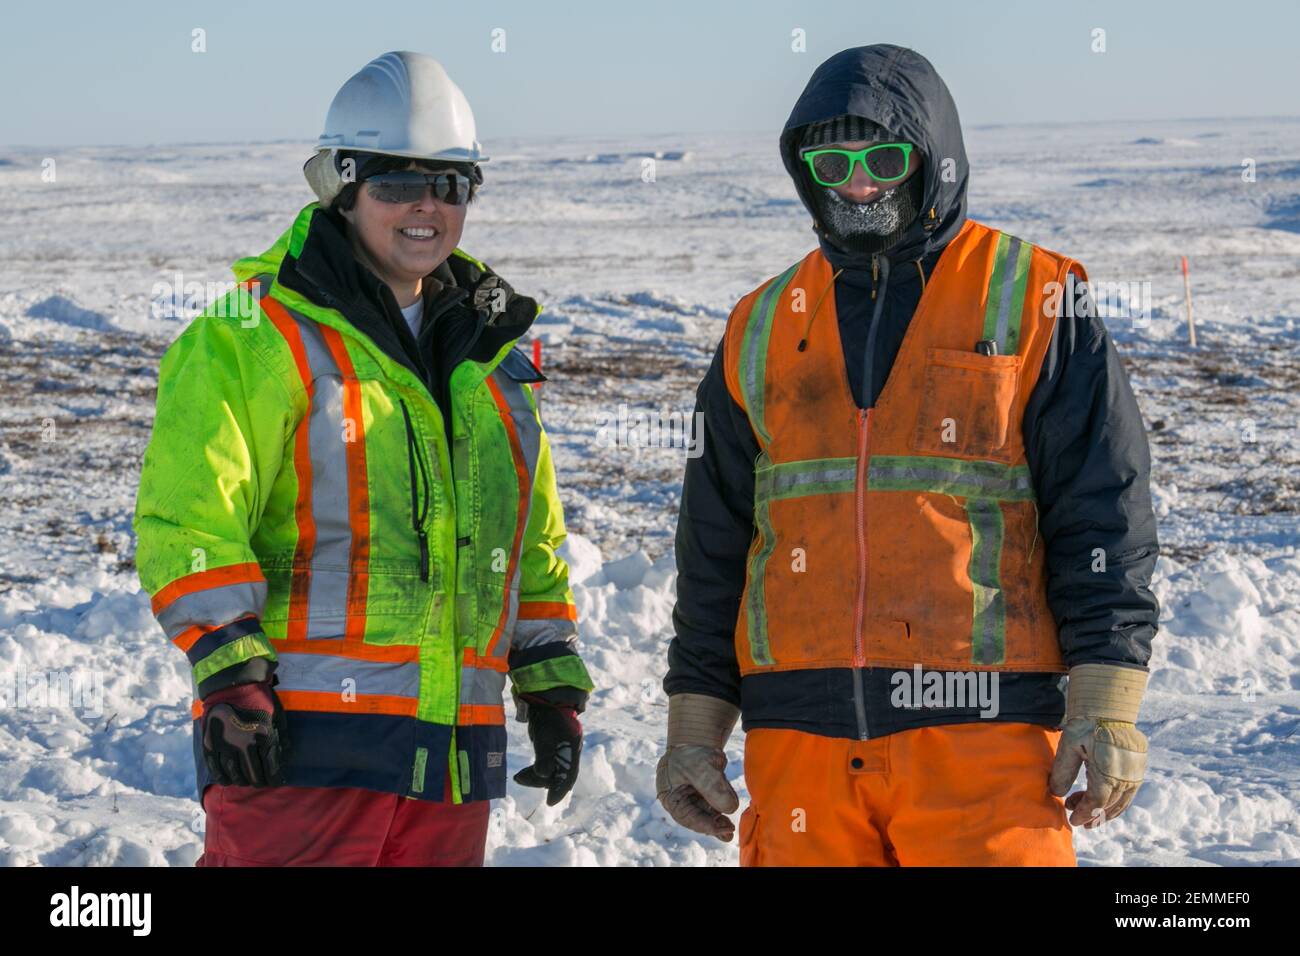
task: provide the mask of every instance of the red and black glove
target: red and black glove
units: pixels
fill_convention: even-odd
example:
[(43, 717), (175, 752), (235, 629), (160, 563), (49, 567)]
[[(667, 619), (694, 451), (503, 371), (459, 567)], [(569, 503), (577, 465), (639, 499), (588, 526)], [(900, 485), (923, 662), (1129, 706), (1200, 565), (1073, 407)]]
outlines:
[(273, 675), (269, 680), (234, 685), (211, 692), (204, 697), (201, 729), (204, 758), (214, 784), (261, 787), (284, 785), (284, 762), (288, 753), (287, 722), (283, 708), (272, 688), (279, 678)]
[(547, 789), (547, 806), (555, 806), (572, 789), (578, 777), (583, 731), (574, 705), (552, 702), (536, 694), (522, 694), (517, 697), (528, 704), (527, 719), (530, 739), (534, 744), (535, 762), (514, 775), (515, 782), (523, 786)]

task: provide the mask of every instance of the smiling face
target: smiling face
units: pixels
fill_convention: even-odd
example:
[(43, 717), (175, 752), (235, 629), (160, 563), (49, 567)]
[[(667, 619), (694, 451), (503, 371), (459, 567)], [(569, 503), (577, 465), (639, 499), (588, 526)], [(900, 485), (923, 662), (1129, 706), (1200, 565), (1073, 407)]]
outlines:
[[(851, 177), (846, 183), (833, 187), (818, 187), (831, 189), (846, 201), (861, 204), (874, 203), (889, 191), (902, 185), (918, 172), (922, 164), (920, 152), (913, 148), (907, 174), (900, 179), (887, 183), (876, 182), (862, 167), (861, 163), (854, 163)], [(835, 148), (849, 150), (861, 150), (873, 144), (869, 141), (857, 140), (853, 141), (822, 144), (816, 148)]]
[[(432, 187), (427, 187), (419, 201), (398, 204), (379, 201), (372, 197), (363, 182), (357, 192), (355, 206), (341, 213), (352, 225), (363, 248), (384, 281), (395, 288), (416, 283), (448, 258), (462, 238), (467, 205), (452, 205), (433, 198)], [(406, 169), (422, 168), (412, 161)]]

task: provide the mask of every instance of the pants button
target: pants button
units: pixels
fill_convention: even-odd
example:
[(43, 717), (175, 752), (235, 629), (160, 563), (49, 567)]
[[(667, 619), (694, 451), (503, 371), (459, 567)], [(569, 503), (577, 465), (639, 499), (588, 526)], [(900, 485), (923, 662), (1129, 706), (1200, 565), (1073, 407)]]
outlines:
[(853, 774), (866, 774), (889, 773), (889, 764), (887, 754), (881, 747), (887, 743), (885, 739), (875, 741), (855, 742), (853, 750), (847, 756), (847, 772)]

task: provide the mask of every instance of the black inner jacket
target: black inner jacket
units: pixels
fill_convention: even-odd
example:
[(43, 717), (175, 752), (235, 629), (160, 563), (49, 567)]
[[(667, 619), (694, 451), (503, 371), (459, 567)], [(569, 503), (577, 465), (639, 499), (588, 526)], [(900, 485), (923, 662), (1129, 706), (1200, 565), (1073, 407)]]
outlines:
[[(922, 291), (918, 263), (928, 279), (942, 251), (964, 224), (969, 171), (956, 109), (948, 90), (927, 59), (898, 46), (878, 45), (842, 51), (819, 66), (796, 104), (779, 139), (782, 156), (831, 266), (844, 271), (835, 282), (835, 303), (848, 378), (859, 407), (873, 407), (884, 386)], [(1036, 492), (1048, 573), (1047, 598), (1057, 623), (1065, 664), (1098, 662), (1145, 668), (1160, 611), (1149, 585), (1159, 548), (1149, 490), (1150, 459), (1144, 424), (1115, 347), (1089, 301), (1059, 318), (1022, 423), (1028, 461)], [(742, 688), (734, 647), (735, 628), (753, 534), (754, 463), (760, 449), (745, 412), (732, 399), (723, 379), (724, 355), (721, 343), (697, 392), (697, 413), (702, 413), (701, 456), (687, 462), (676, 540), (678, 582), (666, 693), (704, 693), (742, 705)], [(846, 113), (863, 116), (918, 145), (924, 156), (925, 189), (921, 216), (894, 247), (876, 256), (877, 279), (872, 277), (872, 255), (851, 255), (833, 246), (816, 219), (809, 192), (813, 187), (796, 152), (805, 125)], [(804, 698), (844, 694), (834, 675), (825, 674), (774, 706), (761, 697), (782, 697), (768, 674), (749, 679), (743, 698), (746, 726), (791, 726), (823, 733), (838, 733), (822, 703)], [(1105, 553), (1105, 570), (1093, 570), (1098, 547)], [(1036, 708), (1044, 698), (1041, 688), (1025, 696)], [(783, 707), (803, 710), (802, 716), (779, 712)]]

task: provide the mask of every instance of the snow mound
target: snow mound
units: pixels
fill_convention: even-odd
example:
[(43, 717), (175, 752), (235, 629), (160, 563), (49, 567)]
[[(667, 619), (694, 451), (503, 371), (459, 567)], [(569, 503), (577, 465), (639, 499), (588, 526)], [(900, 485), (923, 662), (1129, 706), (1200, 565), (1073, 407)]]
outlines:
[(1300, 591), (1300, 555), (1284, 555), (1267, 559), (1218, 551), (1191, 567), (1171, 569), (1171, 564), (1161, 561), (1167, 575), (1158, 579), (1155, 586), (1162, 605), (1160, 632), (1153, 647), (1151, 688), (1186, 693), (1242, 694), (1281, 693), (1300, 688), (1300, 612), (1295, 603)]
[(44, 319), (66, 325), (95, 330), (112, 330), (114, 326), (109, 317), (101, 313), (83, 308), (67, 297), (60, 295), (53, 295), (39, 301), (28, 308), (25, 314), (31, 318)]

